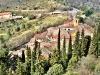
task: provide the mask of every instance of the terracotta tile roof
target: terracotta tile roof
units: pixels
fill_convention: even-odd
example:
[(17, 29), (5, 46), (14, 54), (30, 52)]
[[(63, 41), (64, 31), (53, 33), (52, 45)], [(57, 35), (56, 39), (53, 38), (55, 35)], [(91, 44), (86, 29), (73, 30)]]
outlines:
[(68, 21), (63, 23), (65, 24), (63, 25), (70, 26), (74, 26), (74, 25), (73, 21)]
[(13, 56), (14, 55), (18, 55), (18, 51), (12, 51)]
[(48, 47), (49, 48), (54, 46), (55, 44), (51, 42), (41, 42), (40, 45), (43, 49), (43, 47)]
[(41, 34), (36, 34), (35, 33), (34, 38), (38, 38), (40, 35)]
[(0, 16), (7, 15), (11, 15), (13, 13), (11, 12), (2, 12), (1, 11)]
[(38, 39), (39, 38), (43, 38), (47, 35), (48, 31), (46, 31), (40, 34), (36, 34), (35, 33), (34, 38)]
[(40, 37), (45, 37), (47, 35), (48, 31), (46, 31), (40, 34), (42, 36)]

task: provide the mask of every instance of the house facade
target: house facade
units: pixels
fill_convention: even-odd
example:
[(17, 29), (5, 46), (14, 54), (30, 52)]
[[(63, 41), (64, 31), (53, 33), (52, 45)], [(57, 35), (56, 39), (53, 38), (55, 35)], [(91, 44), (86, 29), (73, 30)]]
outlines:
[(12, 12), (1, 12), (0, 15), (0, 19), (11, 19), (12, 17)]

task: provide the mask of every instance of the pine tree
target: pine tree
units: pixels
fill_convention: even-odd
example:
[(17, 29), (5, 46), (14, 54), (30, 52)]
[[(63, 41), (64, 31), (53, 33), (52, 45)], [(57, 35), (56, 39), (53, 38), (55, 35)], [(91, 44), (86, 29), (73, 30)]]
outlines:
[(74, 44), (73, 49), (73, 55), (75, 55), (81, 57), (81, 53), (80, 46), (80, 33), (81, 32), (77, 31)]
[(58, 38), (58, 44), (57, 42), (58, 45), (57, 46), (59, 58), (60, 58), (60, 29), (59, 27)]
[(63, 45), (62, 56), (62, 63), (64, 68), (68, 67), (67, 66), (67, 60), (66, 47), (66, 38), (64, 37)]
[(72, 38), (70, 34), (70, 36), (68, 48), (68, 61), (71, 59), (72, 55)]
[(98, 57), (98, 31), (97, 26), (94, 31), (93, 36), (89, 50), (89, 55), (96, 55), (94, 56)]

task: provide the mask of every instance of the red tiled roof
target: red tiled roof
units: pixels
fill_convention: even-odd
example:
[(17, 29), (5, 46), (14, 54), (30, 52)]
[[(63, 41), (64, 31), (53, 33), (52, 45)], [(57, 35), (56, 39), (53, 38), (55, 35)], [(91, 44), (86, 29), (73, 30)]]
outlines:
[(74, 26), (74, 25), (73, 21), (68, 21), (63, 23), (68, 26), (70, 25)]
[(34, 38), (38, 38), (40, 35), (41, 34), (36, 34), (35, 33)]
[(50, 47), (54, 46), (52, 43), (48, 42), (41, 42), (41, 45), (39, 46), (46, 47)]
[[(58, 36), (53, 36), (54, 39), (58, 39)], [(60, 37), (61, 39), (64, 38), (64, 35), (61, 35)], [(67, 40), (67, 38), (69, 37), (65, 36)]]
[(11, 12), (2, 12), (1, 11), (0, 16), (6, 15), (9, 15), (13, 13)]
[(42, 38), (46, 36), (48, 32), (49, 31), (46, 31), (40, 34), (35, 34), (34, 37), (37, 38)]
[(18, 55), (18, 51), (13, 51), (12, 54), (14, 55)]
[(48, 31), (46, 31), (40, 34), (42, 36), (40, 37), (45, 37), (47, 35)]

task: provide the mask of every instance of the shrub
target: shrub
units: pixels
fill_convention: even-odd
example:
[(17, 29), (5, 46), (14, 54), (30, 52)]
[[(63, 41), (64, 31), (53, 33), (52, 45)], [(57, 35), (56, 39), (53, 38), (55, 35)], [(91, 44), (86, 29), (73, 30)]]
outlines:
[(49, 69), (47, 73), (47, 75), (62, 75), (63, 73), (63, 68), (61, 64), (56, 64), (54, 65), (50, 68)]
[(69, 61), (68, 65), (68, 69), (72, 69), (71, 68), (76, 66), (76, 64), (78, 61), (78, 57), (77, 56), (73, 56)]
[(95, 68), (95, 75), (100, 75), (100, 64), (97, 64)]
[(95, 67), (97, 63), (96, 58), (93, 57), (95, 56), (88, 56), (86, 57), (82, 57), (78, 64), (78, 69), (77, 70), (79, 71), (80, 75), (92, 75), (95, 69)]

